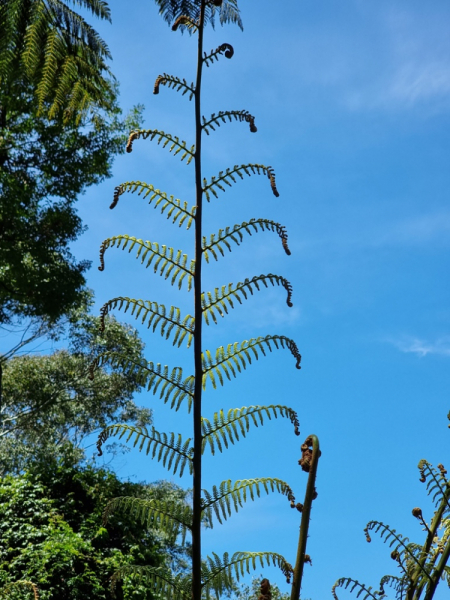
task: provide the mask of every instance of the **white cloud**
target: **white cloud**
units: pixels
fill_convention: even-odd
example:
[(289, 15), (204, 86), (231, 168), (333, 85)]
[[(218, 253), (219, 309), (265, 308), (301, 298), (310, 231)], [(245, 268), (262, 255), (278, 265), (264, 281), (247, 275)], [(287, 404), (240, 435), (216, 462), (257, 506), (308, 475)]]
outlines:
[(396, 340), (392, 339), (386, 340), (398, 348), (402, 352), (415, 354), (421, 357), (424, 357), (431, 354), (445, 356), (450, 356), (450, 336), (445, 336), (433, 341), (429, 341), (414, 337), (405, 336), (405, 337)]

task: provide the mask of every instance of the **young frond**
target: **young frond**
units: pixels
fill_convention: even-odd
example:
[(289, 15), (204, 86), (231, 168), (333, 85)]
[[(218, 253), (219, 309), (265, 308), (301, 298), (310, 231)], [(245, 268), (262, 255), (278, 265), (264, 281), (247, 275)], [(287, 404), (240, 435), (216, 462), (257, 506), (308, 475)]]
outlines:
[(182, 95), (189, 93), (189, 100), (193, 100), (192, 99), (195, 93), (195, 88), (193, 82), (189, 85), (185, 79), (181, 79), (175, 76), (164, 73), (163, 75), (159, 75), (156, 80), (154, 86), (153, 94), (158, 95), (160, 90), (160, 85), (166, 85), (169, 89), (173, 89), (178, 92), (178, 91), (182, 91)]
[(106, 506), (103, 513), (103, 523), (106, 524), (111, 514), (118, 510), (131, 514), (136, 520), (149, 529), (155, 528), (162, 531), (174, 542), (180, 534), (181, 536), (181, 544), (184, 545), (185, 541), (186, 533), (192, 529), (192, 508), (179, 502), (170, 501), (166, 502), (153, 498), (146, 498), (130, 497), (117, 497), (109, 501)]
[(210, 191), (217, 199), (218, 195), (217, 190), (225, 191), (223, 184), (225, 184), (231, 187), (232, 183), (236, 183), (236, 174), (240, 179), (244, 179), (243, 173), (249, 176), (252, 174), (265, 174), (269, 179), (273, 194), (278, 197), (279, 193), (276, 187), (275, 175), (273, 169), (260, 164), (255, 164), (239, 165), (235, 165), (232, 169), (227, 168), (225, 172), (221, 171), (217, 177), (212, 176), (209, 184), (205, 178), (203, 181), (203, 191), (205, 194), (207, 200), (210, 201)]
[(218, 61), (220, 55), (223, 54), (226, 58), (231, 59), (234, 54), (234, 50), (232, 46), (228, 43), (224, 43), (214, 50), (213, 50), (208, 54), (204, 52), (203, 60), (204, 64), (208, 67), (216, 61)]
[(134, 437), (133, 447), (137, 446), (139, 451), (144, 450), (147, 455), (151, 452), (151, 456), (162, 462), (164, 467), (176, 474), (179, 467), (180, 470), (179, 474), (181, 477), (187, 464), (191, 473), (192, 471), (192, 448), (190, 447), (191, 437), (183, 442), (181, 434), (170, 433), (169, 435), (165, 433), (160, 433), (153, 428), (149, 431), (144, 427), (131, 426), (124, 424), (116, 424), (106, 427), (99, 435), (97, 445), (99, 456), (102, 455), (102, 446), (109, 437), (119, 436), (119, 440), (126, 435), (125, 443)]
[(404, 600), (406, 592), (410, 582), (409, 578), (407, 576), (399, 577), (390, 575), (386, 575), (380, 580), (379, 589), (379, 594), (378, 598), (382, 598), (386, 595), (384, 589), (386, 585), (390, 586), (391, 588), (395, 590), (397, 600)]
[(300, 435), (298, 418), (297, 413), (287, 406), (279, 405), (269, 405), (267, 406), (252, 406), (233, 409), (228, 410), (227, 414), (222, 410), (213, 414), (213, 424), (207, 419), (202, 417), (202, 423), (203, 451), (208, 444), (212, 454), (215, 454), (216, 446), (221, 453), (223, 450), (222, 443), (227, 449), (229, 443), (233, 444), (240, 439), (239, 435), (245, 438), (251, 424), (257, 427), (264, 423), (264, 416), (270, 420), (279, 416), (288, 418), (294, 426), (295, 435)]
[(177, 31), (179, 27), (183, 32), (185, 27), (188, 29), (189, 33), (193, 33), (197, 32), (198, 28), (198, 21), (197, 21), (186, 15), (180, 15), (175, 21), (172, 26), (172, 31)]
[(440, 465), (438, 465), (438, 470), (425, 460), (421, 460), (418, 466), (421, 476), (420, 482), (426, 483), (426, 486), (428, 495), (432, 496), (432, 500), (435, 505), (443, 501), (447, 504), (443, 514), (450, 512), (450, 480), (446, 480), (446, 470)]
[(210, 316), (217, 325), (217, 316), (224, 317), (228, 312), (228, 307), (234, 308), (233, 300), (237, 300), (241, 304), (244, 299), (248, 299), (248, 294), (253, 295), (255, 289), (259, 291), (262, 284), (265, 288), (269, 288), (269, 283), (273, 286), (277, 285), (284, 287), (287, 293), (286, 303), (289, 307), (293, 307), (292, 300), (292, 285), (283, 277), (272, 274), (263, 274), (250, 279), (246, 278), (244, 282), (240, 282), (235, 285), (229, 284), (220, 288), (215, 288), (214, 293), (208, 292), (202, 294), (201, 298), (203, 315), (206, 323), (209, 325), (209, 318)]
[(287, 244), (288, 236), (285, 227), (271, 220), (265, 219), (251, 219), (250, 221), (234, 225), (234, 227), (226, 227), (223, 231), (221, 228), (217, 234), (212, 234), (208, 243), (206, 237), (203, 236), (202, 247), (206, 261), (209, 262), (209, 251), (217, 261), (218, 255), (217, 251), (224, 257), (224, 247), (231, 252), (232, 248), (231, 241), (239, 246), (244, 238), (244, 233), (251, 235), (260, 231), (269, 231), (276, 232), (281, 239), (282, 245), (287, 255), (292, 254)]
[(208, 594), (213, 590), (219, 596), (225, 591), (233, 589), (234, 579), (238, 580), (252, 569), (255, 570), (259, 565), (262, 567), (274, 565), (280, 568), (286, 578), (287, 583), (290, 583), (293, 571), (292, 567), (285, 559), (282, 555), (271, 552), (235, 552), (230, 559), (228, 553), (224, 554), (222, 560), (216, 553), (212, 553), (212, 557), (207, 556), (202, 566), (202, 586), (204, 591)]
[(147, 328), (151, 327), (154, 333), (159, 325), (160, 327), (160, 333), (167, 341), (174, 332), (173, 345), (180, 347), (187, 336), (187, 347), (190, 347), (192, 341), (195, 325), (194, 317), (187, 315), (182, 319), (180, 309), (172, 306), (168, 312), (164, 305), (154, 302), (134, 299), (126, 297), (117, 297), (107, 302), (101, 307), (100, 330), (104, 332), (105, 326), (105, 317), (111, 310), (118, 308), (120, 311), (124, 307), (125, 314), (131, 306), (131, 315), (138, 319), (140, 316), (142, 325), (147, 321)]
[(169, 145), (169, 152), (174, 151), (174, 157), (182, 151), (181, 160), (182, 161), (187, 157), (186, 165), (190, 163), (194, 157), (195, 145), (193, 145), (188, 149), (185, 141), (180, 141), (177, 136), (173, 136), (162, 131), (149, 129), (150, 130), (135, 130), (130, 133), (126, 147), (127, 153), (132, 152), (133, 144), (134, 140), (142, 138), (145, 139), (150, 138), (150, 140), (156, 139), (158, 144), (162, 143), (163, 148)]
[(187, 202), (181, 203), (180, 199), (175, 199), (173, 195), (169, 196), (166, 193), (154, 188), (151, 184), (139, 181), (126, 182), (115, 187), (113, 201), (109, 208), (112, 209), (117, 205), (120, 196), (126, 192), (135, 193), (137, 190), (139, 195), (143, 194), (143, 198), (150, 196), (149, 201), (150, 205), (154, 199), (154, 206), (155, 210), (159, 205), (162, 215), (167, 211), (167, 218), (172, 219), (172, 223), (177, 223), (180, 227), (187, 219), (186, 229), (190, 228), (195, 217), (195, 207), (189, 209)]
[(140, 361), (134, 359), (115, 351), (110, 351), (98, 355), (91, 364), (90, 369), (90, 379), (94, 378), (95, 369), (107, 365), (114, 369), (118, 368), (129, 376), (134, 376), (142, 386), (147, 387), (147, 391), (151, 391), (155, 395), (159, 392), (159, 397), (166, 403), (170, 402), (171, 408), (178, 411), (183, 401), (187, 398), (188, 404), (188, 412), (190, 412), (192, 406), (194, 386), (194, 378), (192, 375), (183, 379), (183, 370), (179, 367), (175, 367), (169, 373), (169, 368), (166, 364), (164, 367), (159, 363), (148, 362), (144, 360)]
[(369, 599), (376, 600), (380, 600), (387, 595), (379, 591), (372, 591), (372, 586), (367, 587), (356, 580), (349, 578), (340, 578), (335, 583), (332, 588), (332, 593), (335, 600), (339, 600), (336, 591), (337, 587), (342, 587), (346, 589), (350, 588), (350, 592), (357, 590), (356, 598), (361, 597), (361, 600), (365, 600)]
[(280, 347), (289, 349), (296, 360), (296, 368), (300, 369), (301, 356), (294, 341), (284, 336), (270, 335), (264, 337), (252, 338), (241, 343), (228, 344), (226, 349), (222, 346), (217, 348), (214, 359), (208, 349), (201, 355), (203, 375), (202, 383), (205, 390), (208, 377), (215, 389), (216, 387), (216, 375), (221, 385), (224, 383), (223, 372), (230, 381), (232, 375), (236, 378), (236, 371), (241, 373), (241, 369), (246, 369), (247, 363), (251, 364), (252, 354), (256, 359), (260, 358), (258, 352), (261, 352), (265, 357), (267, 349), (272, 352), (272, 343), (277, 349)]
[(245, 122), (249, 123), (250, 131), (253, 133), (257, 131), (257, 127), (255, 125), (255, 118), (247, 110), (242, 110), (240, 111), (220, 111), (217, 115), (213, 113), (210, 119), (206, 120), (204, 116), (202, 117), (203, 123), (201, 126), (207, 135), (209, 136), (210, 130), (215, 131), (215, 126), (220, 127), (221, 123), (232, 122), (234, 120), (241, 122)]
[(257, 479), (241, 480), (235, 481), (233, 484), (231, 480), (223, 481), (219, 487), (213, 486), (211, 494), (206, 490), (202, 490), (204, 498), (202, 504), (203, 510), (213, 510), (218, 520), (221, 524), (231, 516), (233, 507), (236, 512), (243, 507), (243, 502), (247, 501), (248, 497), (254, 501), (256, 497), (260, 497), (262, 488), (267, 494), (276, 491), (286, 496), (290, 503), (291, 507), (295, 507), (295, 498), (292, 490), (286, 482), (276, 478), (255, 478)]
[(151, 584), (150, 589), (154, 598), (163, 598), (166, 600), (191, 600), (192, 596), (192, 585), (189, 577), (181, 574), (175, 575), (165, 567), (157, 567), (130, 565), (126, 565), (119, 568), (114, 574), (111, 579), (111, 588), (113, 592), (118, 582), (126, 577), (134, 577), (140, 580), (145, 580), (146, 584)]
[(187, 283), (188, 291), (191, 291), (195, 269), (195, 260), (191, 260), (189, 267), (186, 266), (188, 262), (188, 257), (179, 250), (175, 253), (173, 248), (169, 248), (165, 245), (160, 246), (157, 242), (144, 241), (128, 235), (119, 235), (106, 239), (102, 244), (100, 250), (100, 263), (99, 270), (103, 271), (105, 267), (104, 258), (105, 251), (111, 247), (116, 247), (123, 250), (127, 248), (129, 253), (137, 246), (137, 251), (136, 258), (140, 258), (143, 265), (146, 260), (145, 268), (148, 268), (153, 262), (153, 267), (155, 274), (159, 269), (159, 274), (167, 280), (171, 275), (171, 286), (178, 280), (178, 288), (181, 289), (184, 279), (187, 278)]

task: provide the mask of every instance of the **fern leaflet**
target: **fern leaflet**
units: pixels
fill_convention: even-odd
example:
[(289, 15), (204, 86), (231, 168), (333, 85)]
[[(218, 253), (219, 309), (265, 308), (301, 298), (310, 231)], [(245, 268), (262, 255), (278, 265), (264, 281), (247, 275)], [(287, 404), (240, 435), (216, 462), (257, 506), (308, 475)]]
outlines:
[(107, 364), (113, 368), (119, 368), (126, 373), (135, 377), (142, 386), (147, 386), (147, 391), (151, 391), (155, 396), (160, 387), (159, 397), (166, 403), (170, 401), (171, 408), (179, 409), (184, 399), (187, 398), (188, 402), (188, 412), (190, 412), (192, 406), (194, 385), (194, 377), (191, 375), (183, 380), (183, 372), (182, 368), (178, 367), (173, 368), (170, 373), (167, 365), (163, 366), (159, 363), (155, 364), (152, 362), (134, 360), (134, 359), (115, 351), (108, 351), (97, 356), (91, 364), (90, 369), (90, 378), (93, 380), (95, 369)]
[(258, 360), (258, 350), (266, 356), (266, 349), (272, 352), (272, 342), (277, 349), (281, 346), (282, 348), (287, 347), (296, 359), (296, 368), (300, 369), (301, 356), (295, 343), (291, 339), (284, 336), (268, 335), (264, 337), (252, 338), (241, 343), (228, 344), (226, 349), (222, 346), (217, 349), (214, 360), (209, 350), (202, 353), (202, 358), (203, 380), (202, 378), (203, 389), (205, 389), (207, 378), (210, 378), (214, 388), (216, 388), (216, 380), (216, 374), (222, 386), (224, 381), (222, 372), (226, 374), (227, 379), (231, 380), (231, 374), (236, 378), (236, 370), (241, 373), (241, 368), (246, 369), (247, 363), (251, 364), (252, 357), (251, 354)]
[(292, 507), (295, 507), (295, 499), (292, 490), (286, 482), (276, 478), (256, 478), (247, 480), (238, 480), (233, 483), (229, 480), (223, 481), (219, 487), (213, 486), (211, 494), (206, 490), (202, 490), (204, 497), (202, 504), (203, 510), (208, 510), (212, 508), (220, 524), (232, 514), (232, 506), (238, 513), (239, 507), (243, 508), (243, 502), (246, 502), (248, 495), (254, 502), (255, 496), (260, 497), (262, 487), (266, 493), (277, 491), (286, 496), (290, 502)]
[(257, 128), (255, 125), (255, 117), (245, 110), (239, 111), (221, 111), (217, 114), (213, 113), (208, 121), (203, 115), (202, 120), (203, 122), (201, 126), (208, 136), (210, 134), (210, 130), (215, 131), (215, 126), (220, 127), (221, 123), (232, 122), (234, 120), (241, 122), (245, 122), (249, 123), (250, 130), (252, 133), (257, 132)]
[(195, 217), (195, 207), (192, 207), (189, 211), (187, 202), (181, 203), (180, 199), (175, 199), (172, 194), (169, 198), (166, 193), (154, 188), (153, 185), (138, 181), (127, 182), (115, 187), (113, 201), (109, 208), (112, 209), (117, 205), (120, 196), (126, 192), (135, 193), (137, 190), (139, 195), (143, 194), (143, 198), (147, 198), (150, 194), (149, 205), (156, 198), (154, 205), (155, 210), (160, 204), (160, 209), (163, 215), (167, 209), (167, 219), (172, 218), (172, 223), (177, 223), (180, 227), (187, 220), (186, 230), (190, 228)]
[(193, 145), (188, 149), (185, 141), (180, 141), (177, 136), (173, 136), (160, 130), (148, 129), (150, 130), (135, 130), (130, 133), (126, 147), (127, 153), (132, 152), (134, 141), (141, 138), (145, 139), (150, 138), (151, 141), (156, 138), (158, 144), (162, 143), (164, 148), (170, 144), (169, 148), (169, 152), (174, 151), (174, 157), (182, 151), (181, 162), (187, 157), (186, 165), (190, 163), (194, 157), (195, 145)]
[(171, 571), (164, 567), (155, 567), (131, 565), (127, 565), (119, 568), (114, 574), (111, 579), (111, 588), (114, 589), (118, 582), (126, 577), (137, 577), (141, 580), (145, 578), (146, 582), (151, 582), (150, 588), (155, 598), (163, 598), (166, 600), (191, 600), (192, 595), (190, 578), (180, 574), (174, 576)]
[(444, 474), (446, 470), (440, 470), (439, 475), (436, 469), (425, 460), (421, 460), (418, 465), (421, 475), (421, 481), (426, 483), (427, 493), (432, 496), (432, 501), (436, 506), (440, 501), (444, 500), (447, 505), (443, 513), (444, 514), (448, 513), (450, 509), (450, 480), (447, 481)]
[[(172, 26), (172, 31), (176, 31), (180, 27), (184, 28), (185, 27), (189, 29), (194, 34), (198, 29), (198, 24), (195, 20), (190, 17), (186, 15), (180, 15), (175, 21)], [(173, 19), (169, 19), (168, 18), (169, 22)], [(160, 9), (160, 11), (164, 9)]]
[(217, 249), (222, 256), (224, 256), (224, 245), (231, 253), (232, 247), (229, 241), (233, 241), (238, 247), (243, 240), (243, 231), (250, 235), (254, 232), (269, 230), (275, 232), (280, 236), (283, 247), (287, 255), (291, 254), (287, 241), (288, 237), (285, 227), (273, 221), (266, 219), (252, 219), (248, 222), (244, 222), (236, 225), (232, 228), (228, 227), (223, 230), (221, 228), (217, 234), (211, 234), (209, 244), (206, 237), (203, 237), (202, 247), (206, 261), (209, 262), (209, 251), (213, 255), (214, 259), (218, 260)]
[(138, 319), (140, 316), (142, 325), (147, 321), (147, 328), (152, 327), (153, 333), (160, 324), (160, 333), (167, 341), (175, 330), (173, 345), (180, 347), (187, 336), (187, 347), (190, 347), (194, 331), (194, 317), (187, 315), (182, 319), (180, 309), (172, 306), (167, 314), (165, 306), (154, 302), (134, 299), (126, 297), (117, 297), (105, 303), (100, 309), (101, 319), (100, 318), (101, 325), (100, 330), (104, 332), (105, 326), (105, 317), (111, 310), (117, 308), (120, 310), (125, 306), (124, 310), (125, 314), (131, 306), (131, 315)]
[(284, 287), (287, 293), (287, 297), (286, 302), (289, 307), (293, 307), (292, 300), (292, 285), (283, 277), (272, 274), (263, 274), (250, 279), (246, 278), (244, 282), (240, 282), (234, 286), (231, 283), (221, 288), (215, 288), (214, 295), (209, 292), (202, 294), (201, 298), (203, 315), (206, 323), (209, 325), (209, 318), (210, 316), (217, 325), (217, 313), (220, 317), (224, 317), (228, 312), (228, 306), (234, 309), (233, 299), (242, 304), (242, 298), (248, 299), (248, 293), (253, 294), (255, 289), (259, 291), (261, 282), (267, 288), (269, 283), (273, 286), (278, 285)]
[(336, 591), (337, 587), (342, 587), (347, 590), (350, 586), (350, 592), (352, 592), (356, 589), (358, 590), (357, 597), (363, 596), (361, 600), (373, 599), (371, 600), (379, 600), (387, 596), (383, 593), (378, 591), (372, 591), (372, 587), (367, 587), (356, 580), (349, 578), (339, 578), (333, 586), (332, 591), (333, 596), (335, 600), (339, 600)]
[(151, 452), (152, 457), (162, 462), (163, 466), (170, 470), (175, 474), (180, 469), (180, 477), (183, 473), (187, 463), (191, 473), (192, 471), (192, 448), (190, 447), (191, 437), (183, 442), (181, 434), (170, 433), (169, 435), (157, 431), (152, 427), (149, 433), (146, 427), (131, 426), (124, 424), (115, 424), (107, 427), (100, 433), (97, 443), (97, 447), (99, 452), (99, 457), (102, 453), (102, 446), (108, 438), (119, 435), (119, 440), (127, 434), (126, 441), (127, 442), (134, 437), (133, 447), (138, 446), (139, 451), (145, 450), (147, 455)]
[(208, 201), (210, 200), (210, 191), (217, 199), (218, 195), (217, 190), (225, 191), (223, 184), (230, 186), (237, 181), (235, 175), (237, 175), (240, 179), (244, 179), (243, 173), (249, 176), (252, 174), (265, 174), (269, 179), (273, 194), (278, 197), (279, 193), (276, 187), (275, 176), (273, 169), (260, 164), (251, 163), (253, 164), (239, 165), (235, 165), (232, 169), (227, 168), (225, 172), (221, 171), (217, 177), (212, 177), (209, 184), (205, 178), (203, 181), (203, 191)]
[(155, 273), (159, 270), (159, 274), (167, 280), (172, 274), (171, 281), (171, 286), (178, 280), (178, 287), (181, 289), (183, 281), (187, 276), (187, 283), (188, 291), (192, 289), (193, 278), (195, 270), (195, 260), (190, 260), (190, 266), (187, 268), (188, 257), (179, 249), (174, 256), (174, 248), (169, 248), (165, 245), (160, 246), (157, 242), (144, 241), (128, 235), (120, 235), (105, 239), (100, 248), (100, 263), (99, 270), (103, 271), (105, 267), (104, 258), (105, 251), (110, 247), (115, 247), (124, 250), (128, 247), (129, 254), (137, 245), (137, 251), (136, 258), (141, 258), (141, 265), (147, 260), (145, 267), (148, 268), (153, 262), (153, 268)]
[(208, 444), (212, 454), (215, 454), (216, 446), (221, 453), (223, 449), (222, 444), (227, 448), (229, 443), (233, 444), (239, 440), (239, 435), (245, 438), (252, 422), (257, 427), (264, 422), (264, 415), (271, 421), (272, 415), (276, 418), (280, 416), (288, 418), (294, 426), (296, 435), (300, 435), (298, 418), (297, 413), (287, 406), (279, 405), (270, 405), (266, 406), (251, 406), (228, 410), (227, 414), (222, 410), (213, 414), (213, 424), (207, 419), (202, 417), (202, 423), (203, 451)]
[(232, 46), (228, 43), (224, 43), (214, 50), (213, 50), (208, 54), (204, 51), (203, 61), (207, 67), (208, 67), (216, 61), (218, 61), (220, 55), (223, 54), (226, 58), (231, 59), (234, 54), (234, 50)]
[(159, 75), (156, 80), (154, 86), (153, 94), (158, 95), (160, 90), (160, 85), (165, 85), (169, 88), (175, 89), (177, 92), (182, 90), (182, 96), (189, 92), (189, 100), (193, 100), (192, 99), (195, 93), (195, 88), (193, 82), (189, 85), (184, 78), (182, 80), (178, 77), (174, 76), (164, 73), (163, 75)]

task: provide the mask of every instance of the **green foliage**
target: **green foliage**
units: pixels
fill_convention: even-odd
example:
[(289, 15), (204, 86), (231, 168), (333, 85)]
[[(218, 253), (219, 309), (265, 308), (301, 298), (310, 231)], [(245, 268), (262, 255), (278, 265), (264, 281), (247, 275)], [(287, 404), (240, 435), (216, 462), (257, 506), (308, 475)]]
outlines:
[(224, 171), (226, 172), (220, 171), (217, 177), (213, 176), (208, 184), (206, 177), (203, 181), (203, 191), (207, 200), (210, 201), (210, 193), (218, 199), (218, 190), (225, 192), (224, 184), (230, 187), (237, 181), (235, 174), (241, 179), (245, 179), (243, 173), (250, 177), (253, 174), (263, 174), (267, 176), (270, 182), (271, 188), (274, 196), (278, 197), (279, 193), (276, 187), (275, 176), (272, 167), (267, 167), (263, 165), (254, 163), (242, 165), (236, 165), (232, 168), (228, 168)]
[[(190, 17), (194, 21), (198, 19), (200, 10), (199, 3), (195, 0), (156, 0), (161, 15), (168, 24), (171, 24), (183, 15)], [(224, 0), (219, 8), (210, 3), (206, 9), (205, 22), (210, 22), (214, 26), (216, 17), (219, 13), (219, 20), (222, 25), (229, 22), (235, 23), (242, 29), (243, 27), (237, 4), (237, 0)]]
[(148, 138), (152, 141), (156, 138), (158, 145), (162, 142), (162, 148), (169, 146), (169, 152), (175, 151), (173, 153), (174, 157), (181, 152), (183, 152), (179, 160), (183, 161), (187, 158), (186, 164), (190, 164), (190, 163), (194, 157), (195, 149), (195, 145), (193, 145), (189, 148), (186, 147), (186, 141), (180, 141), (178, 137), (164, 132), (164, 131), (148, 129), (150, 130), (139, 129), (131, 132), (127, 142), (126, 151), (131, 152), (133, 148), (133, 142), (142, 137), (144, 140)]

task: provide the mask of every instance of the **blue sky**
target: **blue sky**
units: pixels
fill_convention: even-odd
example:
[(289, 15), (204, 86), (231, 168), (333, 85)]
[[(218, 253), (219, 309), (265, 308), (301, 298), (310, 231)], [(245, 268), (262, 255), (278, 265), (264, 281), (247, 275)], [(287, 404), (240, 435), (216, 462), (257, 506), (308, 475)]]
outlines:
[[(203, 415), (210, 417), (215, 410), (254, 404), (287, 404), (298, 410), (302, 438), (296, 438), (288, 421), (282, 418), (250, 432), (248, 438), (221, 455), (205, 458), (205, 488), (224, 480), (270, 476), (285, 479), (302, 499), (306, 481), (297, 464), (300, 443), (310, 432), (319, 435), (322, 451), (308, 547), (314, 566), (307, 566), (302, 598), (327, 598), (337, 577), (351, 576), (375, 587), (383, 574), (396, 572), (388, 547), (375, 537), (369, 546), (362, 531), (370, 519), (382, 520), (419, 543), (424, 535), (410, 511), (420, 505), (429, 520), (433, 509), (418, 478), (417, 462), (422, 458), (447, 466), (450, 437), (445, 416), (450, 409), (450, 290), (448, 274), (450, 220), (448, 159), (450, 142), (450, 7), (447, 1), (383, 0), (252, 2), (240, 1), (245, 32), (233, 26), (207, 31), (206, 49), (228, 42), (236, 49), (232, 61), (222, 58), (205, 72), (203, 106), (205, 115), (227, 109), (248, 109), (256, 118), (258, 132), (251, 135), (246, 124), (226, 124), (204, 141), (204, 170), (206, 177), (235, 164), (254, 162), (274, 166), (280, 198), (273, 198), (266, 177), (252, 176), (212, 201), (205, 210), (206, 233), (253, 218), (267, 217), (287, 226), (292, 256), (285, 256), (276, 234), (257, 233), (205, 271), (205, 290), (262, 273), (277, 273), (292, 281), (294, 308), (287, 308), (283, 289), (262, 290), (205, 333), (207, 349), (269, 333), (293, 337), (303, 356), (301, 372), (287, 351), (275, 351), (220, 390), (206, 392)], [(120, 294), (162, 302), (192, 313), (192, 297), (172, 287), (125, 252), (107, 251), (105, 272), (97, 272), (98, 249), (103, 238), (123, 233), (180, 248), (192, 257), (193, 232), (175, 227), (139, 197), (123, 195), (115, 211), (108, 211), (115, 185), (138, 178), (193, 205), (193, 170), (154, 143), (139, 140), (133, 153), (116, 159), (113, 178), (81, 197), (78, 211), (89, 229), (74, 247), (77, 257), (94, 261), (88, 283), (96, 292), (97, 306)], [(98, 27), (113, 52), (113, 70), (120, 83), (123, 108), (145, 104), (145, 127), (162, 129), (193, 144), (193, 103), (165, 87), (157, 97), (152, 95), (154, 79), (163, 71), (193, 80), (196, 39), (172, 33), (149, 0), (111, 1), (113, 24)], [(284, 499), (275, 494), (250, 504), (224, 524), (204, 534), (204, 551), (273, 550), (294, 563), (299, 521)], [(151, 481), (168, 477), (166, 471), (133, 451), (112, 463), (122, 477)], [(191, 368), (191, 356), (142, 329), (148, 360)], [(153, 408), (156, 429), (190, 434), (190, 418), (183, 412), (174, 415), (150, 394), (142, 393), (137, 401)], [(283, 577), (272, 568), (264, 573), (283, 587)], [(190, 486), (188, 476), (173, 481)]]

